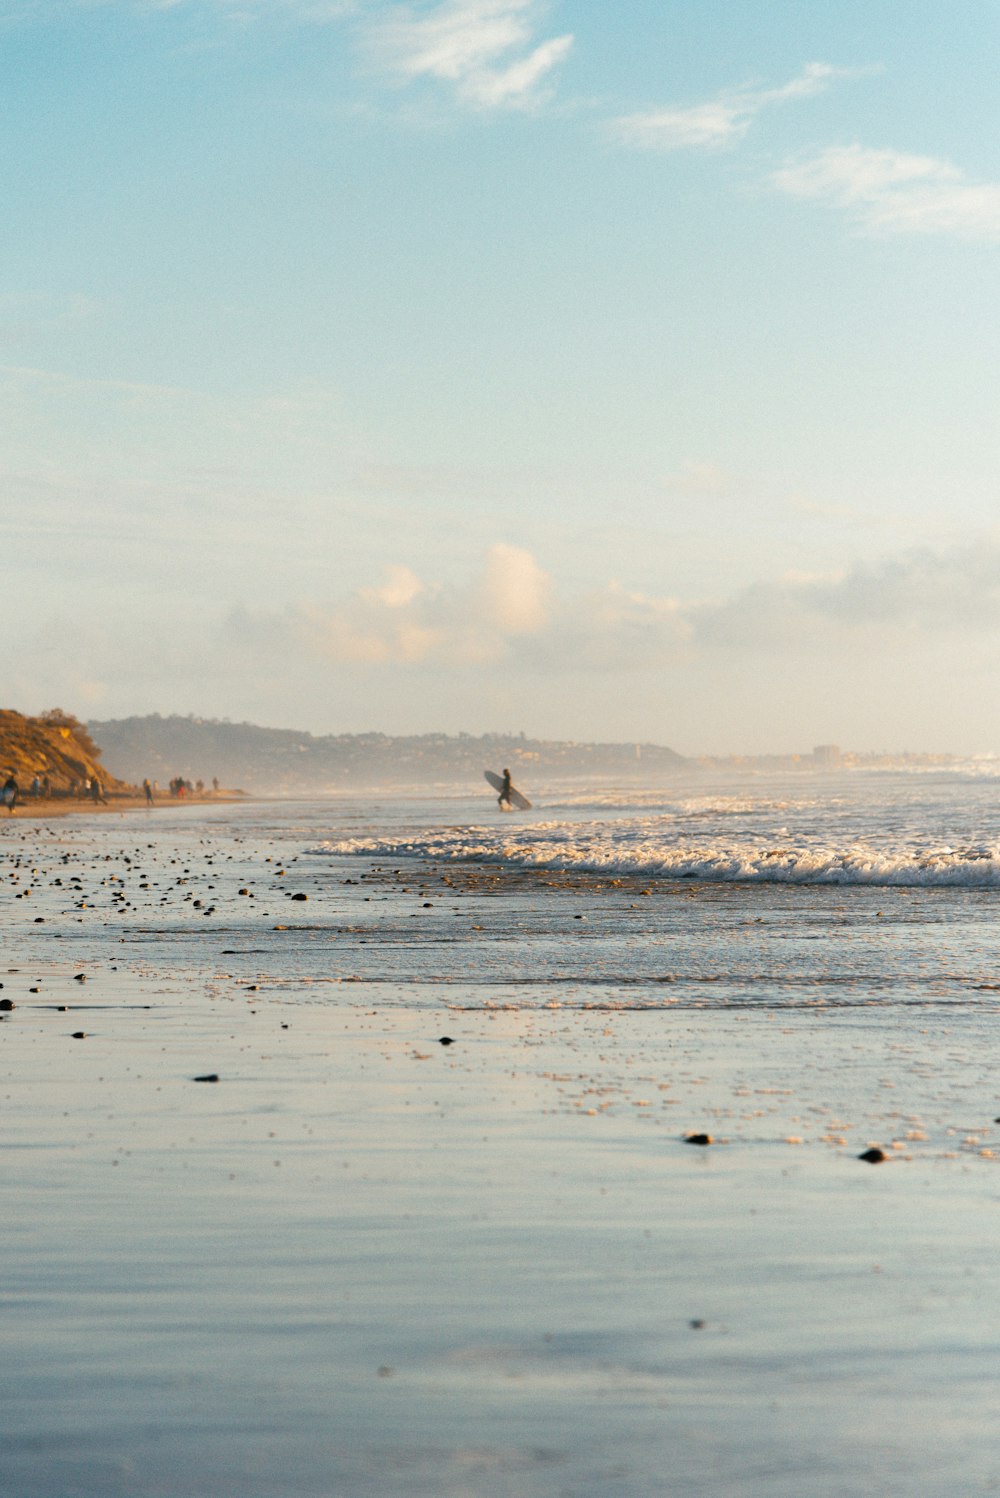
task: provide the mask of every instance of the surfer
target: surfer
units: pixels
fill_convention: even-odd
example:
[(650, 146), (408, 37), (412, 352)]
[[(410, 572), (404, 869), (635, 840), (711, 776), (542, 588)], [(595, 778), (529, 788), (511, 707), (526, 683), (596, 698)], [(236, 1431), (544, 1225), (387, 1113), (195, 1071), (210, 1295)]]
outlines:
[(498, 798), (498, 806), (502, 811), (506, 805), (508, 810), (512, 808), (511, 795), (511, 775), (509, 769), (505, 767), (502, 772), (502, 784)]

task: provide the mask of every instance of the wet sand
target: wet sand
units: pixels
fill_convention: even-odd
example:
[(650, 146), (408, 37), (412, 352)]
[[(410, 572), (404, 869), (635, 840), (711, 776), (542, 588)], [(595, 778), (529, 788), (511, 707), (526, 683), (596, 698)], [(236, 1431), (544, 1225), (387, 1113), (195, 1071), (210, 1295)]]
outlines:
[[(1000, 1319), (1000, 1124), (993, 1051), (999, 969), (992, 893), (689, 888), (616, 880), (311, 858), (295, 828), (185, 810), (150, 822), (1, 829), (4, 942), (0, 1076), (5, 1122), (5, 1311), (0, 1339), (0, 1490), (28, 1498), (344, 1495), (895, 1495), (991, 1492), (1000, 1479), (992, 1384)], [(873, 1143), (888, 1156), (876, 1167), (857, 1159)]]
[(142, 793), (134, 796), (110, 794), (105, 801), (95, 803), (92, 799), (72, 797), (35, 798), (23, 793), (13, 813), (6, 807), (0, 807), (0, 821), (16, 820), (24, 824), (71, 815), (104, 815), (140, 811), (176, 810), (180, 805), (208, 807), (247, 803), (259, 799), (220, 792), (216, 794), (199, 795), (195, 792), (185, 798), (182, 803), (165, 795), (156, 796), (151, 807)]

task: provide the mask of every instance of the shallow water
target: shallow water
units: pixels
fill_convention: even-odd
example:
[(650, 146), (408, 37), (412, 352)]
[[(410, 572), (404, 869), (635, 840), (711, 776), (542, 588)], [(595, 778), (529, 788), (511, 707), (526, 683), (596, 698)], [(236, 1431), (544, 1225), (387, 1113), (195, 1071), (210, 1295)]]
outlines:
[[(994, 889), (716, 882), (549, 871), (430, 857), (443, 829), (483, 823), (481, 803), (192, 808), (0, 828), (4, 947), (0, 978), (16, 1008), (0, 1019), (0, 1089), (5, 1121), (5, 1279), (0, 1337), (0, 1491), (26, 1498), (360, 1495), (936, 1495), (995, 1491), (1000, 1476), (992, 1384), (1000, 1335), (1000, 1127), (994, 1039), (1000, 965)], [(882, 818), (880, 838), (931, 836), (947, 809), (954, 838), (990, 840), (989, 787), (905, 785)], [(802, 808), (826, 836), (852, 790), (841, 776)], [(308, 851), (350, 838), (415, 845), (409, 853)], [(596, 810), (579, 805), (559, 811), (590, 834)], [(855, 1157), (876, 1141), (891, 1159), (872, 1168)], [(698, 1149), (683, 1136), (704, 1129), (717, 1141)]]

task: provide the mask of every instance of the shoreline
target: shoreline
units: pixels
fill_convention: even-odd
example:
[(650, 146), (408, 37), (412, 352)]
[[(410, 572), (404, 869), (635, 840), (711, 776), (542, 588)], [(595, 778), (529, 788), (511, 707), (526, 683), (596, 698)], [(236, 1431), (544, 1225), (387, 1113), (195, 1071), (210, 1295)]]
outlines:
[(164, 808), (173, 810), (185, 806), (227, 806), (252, 804), (262, 799), (251, 795), (220, 795), (186, 795), (182, 798), (161, 797), (148, 804), (143, 795), (131, 796), (112, 796), (101, 802), (83, 798), (63, 798), (37, 799), (27, 796), (20, 798), (13, 812), (0, 806), (0, 822), (18, 819), (22, 821), (42, 821), (74, 815), (102, 815), (147, 810), (151, 812)]

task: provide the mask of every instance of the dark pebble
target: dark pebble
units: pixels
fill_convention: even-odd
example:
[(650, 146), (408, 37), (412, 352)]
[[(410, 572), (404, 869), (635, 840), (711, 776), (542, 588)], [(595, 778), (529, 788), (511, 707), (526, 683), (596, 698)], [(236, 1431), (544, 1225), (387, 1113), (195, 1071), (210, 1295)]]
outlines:
[(15, 1007), (14, 1003), (10, 998), (6, 998), (0, 1001), (0, 1010), (5, 1011), (12, 1011)]
[(82, 1039), (86, 1038), (86, 1032), (79, 1031), (81, 1032), (73, 1032), (71, 1038), (78, 1039)]
[(448, 1036), (444, 1036), (439, 1038), (439, 1043), (443, 1046), (451, 1046), (454, 1042), (453, 1038)]
[(695, 1133), (685, 1137), (685, 1142), (692, 1145), (705, 1146), (711, 1145), (713, 1142), (712, 1136), (706, 1133)]
[(883, 1150), (877, 1147), (873, 1147), (864, 1151), (857, 1157), (859, 1160), (874, 1164), (884, 1162), (887, 1157)]
[(218, 1083), (220, 1079), (218, 1074), (213, 1073), (195, 1077), (193, 1080), (200, 1083)]
[(689, 1323), (690, 1328), (696, 1330), (704, 1329), (706, 1322), (702, 1319), (692, 1319)]
[(86, 981), (86, 974), (82, 972), (75, 975), (73, 980), (81, 983)]
[(44, 923), (44, 917), (37, 917), (34, 919), (34, 923)]
[(294, 901), (306, 901), (308, 898), (308, 894), (301, 892), (296, 892), (290, 897)]

